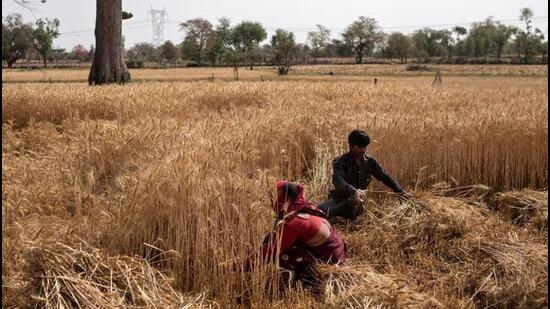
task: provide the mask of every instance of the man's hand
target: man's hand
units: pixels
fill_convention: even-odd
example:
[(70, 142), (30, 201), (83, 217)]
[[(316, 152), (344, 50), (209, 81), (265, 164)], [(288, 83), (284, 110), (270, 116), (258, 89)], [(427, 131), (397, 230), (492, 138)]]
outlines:
[(365, 192), (362, 190), (356, 190), (354, 194), (354, 201), (357, 203), (364, 203), (365, 199)]
[(397, 196), (400, 201), (406, 201), (412, 198), (414, 196), (410, 194), (405, 191), (402, 191), (397, 193)]

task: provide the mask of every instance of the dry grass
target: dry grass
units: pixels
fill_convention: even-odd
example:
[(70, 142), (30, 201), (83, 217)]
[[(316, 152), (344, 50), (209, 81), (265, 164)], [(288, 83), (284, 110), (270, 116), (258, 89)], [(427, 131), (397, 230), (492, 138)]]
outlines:
[[(176, 68), (174, 69), (130, 69), (132, 79), (136, 81), (145, 80), (156, 80), (160, 81), (167, 80), (206, 80), (211, 79), (213, 73), (215, 79), (234, 79), (233, 68)], [(87, 82), (89, 72), (89, 68), (77, 68), (73, 69), (38, 69), (34, 70), (18, 69), (2, 69), (2, 80), (5, 82), (22, 82), (26, 81), (43, 82), (74, 81), (72, 82)], [(262, 70), (258, 68), (251, 71), (245, 68), (239, 68), (239, 79), (250, 79), (259, 80), (261, 75), (266, 78), (272, 77), (277, 75), (275, 70), (266, 69)]]
[[(97, 299), (97, 305), (150, 306), (177, 302), (182, 306), (258, 307), (313, 306), (364, 308), (389, 307), (543, 307), (547, 305), (547, 192), (533, 191), (547, 188), (547, 88), (542, 79), (515, 85), (507, 78), (447, 83), (438, 88), (402, 83), (376, 87), (359, 82), (147, 83), (92, 88), (81, 84), (3, 84), (2, 178), (3, 208), (3, 305), (17, 304), (20, 295), (34, 295), (33, 301), (51, 307)], [(272, 224), (273, 215), (267, 207), (266, 191), (279, 176), (303, 180), (314, 203), (323, 200), (330, 184), (330, 159), (345, 149), (345, 135), (356, 126), (367, 129), (374, 139), (370, 150), (394, 177), (419, 197), (416, 201), (400, 204), (373, 191), (367, 212), (356, 224), (340, 223), (350, 250), (350, 260), (345, 268), (320, 270), (324, 279), (317, 288), (321, 295), (302, 289), (280, 289), (284, 283), (275, 267), (255, 265), (253, 272), (233, 272), (217, 263), (252, 253)]]
[(325, 75), (331, 72), (337, 75), (366, 75), (371, 76), (398, 75), (402, 76), (411, 75), (433, 75), (435, 71), (440, 70), (442, 74), (453, 76), (474, 76), (478, 75), (483, 76), (547, 76), (549, 68), (545, 65), (522, 66), (518, 65), (445, 65), (427, 64), (428, 72), (416, 71), (406, 71), (407, 65), (400, 65), (364, 64), (362, 65), (328, 65), (306, 66), (297, 66), (292, 69), (292, 74), (318, 74)]
[[(396, 76), (402, 77), (423, 75), (428, 76), (433, 76), (436, 70), (440, 69), (443, 76), (494, 77), (547, 77), (548, 69), (546, 65), (532, 65), (528, 66), (514, 65), (427, 65), (430, 71), (424, 72), (406, 70), (407, 65), (392, 65), (367, 64), (363, 65), (319, 65), (297, 66), (292, 67), (289, 75), (284, 79), (310, 79), (321, 80), (362, 79), (375, 76), (391, 77)], [(234, 80), (233, 68), (217, 68), (184, 68), (162, 69), (130, 69), (131, 76), (134, 81), (183, 81), (210, 80), (214, 73), (214, 80)], [(87, 82), (89, 68), (76, 68), (74, 69), (37, 69), (33, 70), (19, 69), (2, 69), (2, 82)], [(242, 66), (239, 70), (239, 79), (258, 81), (262, 78), (266, 80), (281, 79), (273, 67), (257, 67), (252, 71)], [(333, 72), (335, 76), (328, 76), (328, 72)]]
[(5, 294), (14, 290), (18, 292), (13, 296), (4, 296), (10, 303), (5, 304), (7, 308), (28, 307), (60, 308), (87, 307), (112, 308), (117, 307), (168, 308), (166, 307), (193, 308), (211, 307), (216, 304), (205, 303), (203, 295), (187, 297), (173, 289), (169, 278), (150, 266), (144, 258), (123, 256), (108, 256), (84, 242), (75, 247), (58, 242), (54, 244), (28, 244), (29, 249), (25, 253), (24, 268), (20, 275), (24, 278), (30, 280), (27, 284), (19, 288), (3, 284)]

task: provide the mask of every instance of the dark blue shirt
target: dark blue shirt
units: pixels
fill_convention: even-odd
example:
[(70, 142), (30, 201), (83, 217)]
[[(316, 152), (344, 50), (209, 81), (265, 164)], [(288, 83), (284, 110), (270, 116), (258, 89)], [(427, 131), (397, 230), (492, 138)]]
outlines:
[(351, 197), (357, 189), (365, 190), (370, 183), (373, 177), (378, 180), (383, 182), (386, 186), (390, 188), (395, 192), (403, 192), (402, 187), (386, 173), (379, 163), (372, 157), (366, 154), (363, 156), (362, 160), (358, 163), (350, 152), (348, 152), (333, 160), (333, 172), (332, 181), (335, 189), (330, 192), (330, 197), (337, 198), (344, 198)]

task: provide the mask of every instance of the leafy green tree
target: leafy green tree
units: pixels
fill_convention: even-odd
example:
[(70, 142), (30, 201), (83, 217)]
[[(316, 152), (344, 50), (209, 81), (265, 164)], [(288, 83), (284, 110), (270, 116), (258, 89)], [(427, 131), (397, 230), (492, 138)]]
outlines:
[(209, 36), (213, 31), (213, 27), (211, 23), (207, 20), (202, 18), (197, 18), (186, 21), (180, 24), (180, 30), (186, 31), (186, 37), (184, 41), (188, 44), (193, 44), (196, 55), (197, 64), (201, 66), (204, 51), (206, 47), (207, 40)]
[(137, 43), (127, 51), (128, 58), (131, 60), (150, 61), (159, 61), (159, 53), (157, 49), (150, 43), (146, 42)]
[(530, 58), (531, 46), (530, 38), (532, 30), (532, 18), (534, 14), (532, 9), (527, 7), (520, 10), (520, 20), (525, 22), (525, 30), (521, 36), (524, 56), (524, 63), (527, 63), (529, 56)]
[(161, 58), (165, 60), (169, 63), (173, 63), (176, 60), (177, 56), (177, 48), (170, 40), (166, 40), (160, 47), (160, 51), (159, 53)]
[(194, 62), (198, 63), (199, 57), (199, 52), (193, 39), (189, 37), (186, 37), (180, 46), (181, 54), (182, 58), (186, 60), (196, 61)]
[(534, 55), (544, 38), (541, 30), (537, 28), (533, 28), (532, 23), (532, 19), (534, 15), (533, 10), (529, 8), (523, 8), (520, 12), (520, 20), (525, 22), (525, 29), (523, 30), (518, 29), (516, 33), (516, 43), (517, 49), (519, 54), (523, 53), (522, 62), (527, 63), (531, 62)]
[(441, 44), (443, 37), (442, 32), (440, 31), (428, 28), (424, 28), (414, 32), (411, 38), (413, 43), (414, 49), (414, 53), (417, 58), (424, 58), (427, 63), (430, 57), (436, 57), (441, 55), (444, 49)]
[(243, 21), (234, 27), (231, 36), (231, 41), (237, 52), (241, 53), (243, 59), (248, 59), (251, 71), (253, 69), (254, 63), (252, 56), (253, 50), (257, 48), (261, 42), (265, 40), (267, 36), (267, 32), (261, 23), (257, 22), (249, 21)]
[(503, 51), (507, 44), (508, 44), (511, 37), (514, 31), (513, 27), (510, 27), (500, 23), (501, 22), (497, 22), (495, 27), (494, 30), (493, 37), (496, 54), (497, 59), (501, 59)]
[[(273, 60), (275, 56), (273, 48), (270, 44), (263, 44), (261, 47), (261, 56), (264, 63), (268, 63), (273, 66)], [(296, 48), (298, 52), (294, 55), (294, 56), (296, 63), (298, 60), (300, 55), (299, 51), (299, 47), (297, 43)]]
[(495, 50), (496, 46), (496, 41), (495, 41), (497, 29), (496, 25), (491, 16), (483, 22), (473, 23), (468, 36), (466, 39), (466, 45), (467, 51), (469, 56), (478, 57), (484, 57), (487, 62), (490, 54)]
[(239, 64), (243, 61), (242, 54), (232, 49), (228, 49), (223, 55), (223, 61), (228, 64), (230, 64), (233, 68), (234, 75), (236, 79), (237, 81), (239, 77), (239, 72), (238, 68)]
[(307, 34), (307, 39), (312, 50), (312, 55), (314, 59), (314, 63), (317, 63), (317, 59), (321, 54), (322, 50), (328, 42), (330, 38), (330, 31), (325, 27), (317, 23), (317, 31), (312, 31)]
[(404, 34), (399, 32), (395, 32), (390, 34), (387, 40), (387, 44), (386, 46), (385, 53), (388, 58), (400, 58), (401, 63), (405, 63), (407, 58), (408, 58), (412, 49), (412, 42), (410, 38)]
[(214, 30), (209, 36), (206, 43), (205, 52), (205, 56), (212, 65), (217, 65), (223, 57), (223, 54), (225, 51), (222, 40), (220, 39), (218, 34)]
[(230, 21), (227, 17), (223, 17), (219, 19), (215, 29), (209, 36), (206, 43), (205, 53), (210, 62), (214, 65), (221, 64), (223, 59), (223, 55), (231, 46), (231, 30), (232, 32)]
[(59, 30), (60, 21), (57, 19), (50, 20), (46, 18), (47, 19), (38, 19), (36, 22), (36, 27), (33, 31), (34, 49), (41, 55), (43, 59), (43, 64), (45, 68), (47, 65), (47, 58), (52, 50), (53, 40), (60, 35)]
[(52, 49), (51, 57), (52, 61), (55, 61), (56, 66), (59, 60), (64, 60), (69, 59), (69, 56), (65, 49), (60, 48), (58, 49)]
[(215, 31), (219, 38), (223, 44), (224, 49), (226, 49), (230, 47), (232, 43), (232, 31), (230, 19), (226, 17), (221, 17), (223, 18), (218, 19), (218, 23), (216, 26)]
[(465, 56), (464, 42), (464, 38), (467, 34), (468, 33), (467, 29), (461, 26), (456, 26), (452, 28), (452, 34), (453, 32), (455, 36), (453, 39), (454, 50), (456, 55), (461, 56)]
[(287, 75), (292, 63), (292, 61), (296, 52), (296, 44), (293, 32), (286, 31), (282, 29), (277, 29), (275, 33), (271, 39), (271, 46), (273, 50), (274, 54), (274, 62), (278, 67), (278, 71), (279, 75)]
[(328, 55), (335, 57), (351, 57), (354, 55), (354, 51), (352, 50), (351, 46), (347, 45), (344, 41), (336, 39), (332, 39), (326, 46), (325, 49), (325, 53)]
[(6, 61), (9, 68), (13, 67), (17, 60), (23, 58), (33, 47), (33, 31), (32, 26), (23, 22), (21, 15), (17, 14), (12, 14), (5, 17), (2, 26), (2, 60)]
[(440, 39), (439, 37), (439, 41), (441, 48), (441, 52), (442, 50), (441, 56), (445, 55), (446, 56), (450, 58), (451, 57), (452, 57), (454, 45), (453, 44), (452, 32), (449, 30), (440, 30), (439, 33)]
[(539, 45), (538, 46), (538, 51), (541, 55), (541, 63), (547, 63), (548, 61), (547, 57), (548, 55), (548, 41), (543, 41), (541, 40)]
[(376, 20), (373, 18), (361, 16), (346, 28), (342, 34), (342, 36), (346, 44), (349, 45), (354, 52), (356, 63), (361, 64), (364, 56), (371, 56), (374, 50), (383, 40), (383, 33)]

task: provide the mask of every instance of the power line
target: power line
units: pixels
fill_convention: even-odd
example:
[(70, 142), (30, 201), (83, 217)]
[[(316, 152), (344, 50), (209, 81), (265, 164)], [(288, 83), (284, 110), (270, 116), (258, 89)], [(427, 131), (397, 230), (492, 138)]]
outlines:
[[(85, 35), (89, 35), (94, 33), (94, 29), (90, 31), (84, 32), (74, 33), (63, 35), (63, 37), (76, 37)], [(145, 28), (149, 28), (151, 26), (148, 24), (144, 24), (146, 25), (137, 25), (126, 27), (124, 29), (125, 31), (130, 30), (141, 29)]]
[[(448, 27), (459, 26), (470, 25), (475, 23), (484, 22), (482, 21), (476, 21), (472, 22), (455, 23), (443, 24), (428, 25), (420, 26), (411, 26), (389, 27), (381, 27), (386, 30), (408, 29), (434, 28)], [(520, 22), (522, 20), (518, 19), (508, 19), (506, 20), (493, 20), (504, 23)], [(548, 17), (546, 16), (542, 16), (538, 17), (532, 18), (532, 20), (537, 20), (548, 19)]]
[[(470, 22), (453, 23), (445, 24), (440, 24), (422, 25), (400, 26), (387, 27), (381, 26), (382, 30), (388, 30), (411, 29), (434, 28), (458, 26), (465, 25), (470, 25), (474, 23), (482, 22), (484, 21), (474, 21)], [(283, 29), (290, 30), (298, 31), (300, 32), (316, 30), (318, 28), (312, 27), (286, 27)], [(508, 19), (504, 20), (493, 20), (495, 21), (509, 23), (514, 22), (517, 24), (522, 21), (519, 19)], [(533, 21), (538, 21), (543, 22), (548, 19), (548, 16), (541, 16), (532, 18)], [(342, 31), (346, 29), (341, 27), (328, 27), (327, 29), (335, 31)], [(267, 26), (266, 29), (271, 30), (275, 30), (282, 27)]]
[[(439, 28), (456, 26), (471, 25), (471, 24), (484, 21), (475, 21), (471, 22), (467, 22), (443, 24), (419, 25), (386, 27), (382, 26), (381, 28), (385, 31), (398, 30), (404, 30), (428, 28)], [(142, 20), (123, 24), (122, 25), (124, 30), (142, 29), (150, 26), (150, 20)], [(59, 36), (68, 37), (73, 37), (91, 34), (94, 34), (94, 28), (86, 29), (62, 32)], [(318, 29), (314, 27), (285, 27), (284, 29), (297, 32), (306, 32)], [(495, 20), (494, 21), (511, 24), (515, 25), (524, 23), (518, 18), (513, 19)], [(538, 16), (533, 18), (530, 20), (536, 21), (544, 25), (548, 23), (548, 16)], [(181, 22), (165, 19), (163, 23), (179, 25)], [(342, 31), (346, 28), (336, 27), (329, 28), (326, 29), (336, 32)], [(274, 31), (280, 27), (267, 26), (265, 30)], [(540, 29), (544, 32), (547, 29)]]
[[(425, 25), (405, 26), (381, 27), (385, 30), (408, 29), (416, 29), (436, 27), (446, 27), (462, 25), (469, 25), (478, 22), (483, 22), (481, 21), (474, 21), (472, 22), (451, 23), (447, 24), (437, 24)], [(318, 28), (312, 27), (285, 27), (284, 29), (290, 30), (301, 31), (308, 31), (315, 30)], [(61, 33), (61, 35), (65, 35), (75, 33), (82, 33), (86, 32), (93, 33), (94, 29), (84, 29), (80, 30), (69, 31)], [(123, 23), (123, 27), (138, 24), (149, 23), (148, 19), (140, 21), (129, 23)], [(548, 16), (540, 16), (531, 18), (534, 21), (539, 21), (543, 22), (548, 19)], [(494, 20), (501, 22), (519, 22), (522, 20), (515, 18), (517, 19)], [(165, 20), (165, 23), (171, 24), (175, 24), (179, 25), (181, 22), (170, 20)], [(275, 30), (282, 27), (267, 26), (266, 29), (271, 30)], [(346, 28), (337, 27), (327, 28), (330, 30), (343, 30)]]
[[(88, 28), (90, 29), (85, 29), (70, 31), (63, 32), (59, 35), (63, 35), (64, 36), (69, 34), (84, 33), (92, 33), (94, 32), (94, 28)], [(123, 23), (122, 26), (124, 27), (138, 24), (149, 23), (149, 21), (145, 20), (141, 21), (140, 21), (128, 23)]]

